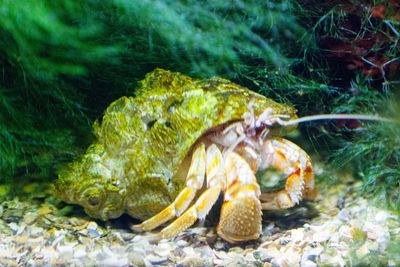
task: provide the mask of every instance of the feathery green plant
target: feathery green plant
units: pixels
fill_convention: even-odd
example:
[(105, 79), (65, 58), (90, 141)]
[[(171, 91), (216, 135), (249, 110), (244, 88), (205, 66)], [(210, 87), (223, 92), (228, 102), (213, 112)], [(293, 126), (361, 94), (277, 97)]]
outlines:
[(400, 212), (400, 122), (398, 98), (394, 93), (389, 92), (382, 94), (370, 88), (365, 82), (365, 80), (359, 79), (357, 83), (352, 83), (353, 90), (351, 94), (344, 95), (337, 100), (337, 106), (334, 110), (334, 112), (379, 114), (394, 119), (395, 123), (378, 123), (362, 122), (362, 126), (352, 129), (346, 128), (338, 129), (337, 135), (339, 143), (338, 150), (330, 157), (337, 167), (341, 167), (349, 165), (364, 182), (364, 190), (369, 193), (373, 193), (384, 198), (381, 203), (387, 204)]
[[(90, 142), (92, 121), (100, 116), (107, 105), (122, 95), (133, 95), (136, 82), (157, 66), (198, 77), (223, 76), (278, 100), (292, 102), (299, 111), (300, 116), (331, 112), (384, 113), (385, 100), (393, 97), (400, 80), (396, 67), (399, 50), (400, 27), (390, 4), (384, 1), (329, 1), (279, 0), (223, 1), (165, 0), (161, 1), (97, 0), (78, 1), (62, 0), (55, 2), (40, 0), (15, 1), (3, 0), (0, 5), (0, 114), (0, 181), (16, 181), (16, 177), (29, 176), (30, 180), (40, 179), (45, 181), (54, 178), (56, 167), (75, 158)], [(340, 149), (331, 159), (337, 161), (347, 155), (369, 191), (384, 187), (393, 203), (400, 203), (396, 197), (399, 181), (399, 140), (397, 130), (390, 125), (373, 124), (352, 129), (315, 124), (301, 125), (301, 129), (312, 142), (319, 153), (331, 154), (332, 148)], [(362, 47), (367, 42), (362, 38), (378, 36), (385, 38), (368, 38), (370, 49), (364, 54), (357, 54), (355, 50), (343, 57), (341, 52), (352, 47)], [(382, 18), (380, 13), (372, 13), (376, 5), (384, 5), (388, 17)], [(358, 9), (359, 3), (370, 8)]]
[(54, 177), (54, 167), (75, 157), (90, 141), (91, 122), (100, 115), (109, 103), (122, 95), (132, 95), (135, 84), (145, 73), (157, 67), (180, 71), (201, 77), (208, 77), (212, 75), (223, 75), (229, 78), (236, 78), (236, 68), (248, 67), (261, 69), (268, 65), (269, 69), (285, 73), (307, 45), (302, 37), (306, 35), (306, 29), (297, 22), (294, 14), (297, 4), (291, 1), (268, 1), (254, 0), (243, 3), (239, 1), (228, 2), (220, 1), (207, 2), (189, 1), (154, 1), (100, 0), (82, 1), (62, 0), (55, 2), (40, 0), (15, 1), (3, 0), (0, 5), (0, 103), (0, 181), (27, 175), (31, 178), (50, 179)]
[[(319, 5), (307, 5), (310, 1), (303, 1), (302, 6), (312, 12), (314, 18), (307, 21), (308, 25), (313, 25), (312, 30), (321, 50), (320, 54), (325, 57), (329, 67), (325, 74), (331, 76), (329, 84), (337, 88), (337, 93), (328, 106), (331, 113), (348, 113), (377, 114), (400, 121), (398, 104), (400, 83), (400, 24), (395, 16), (397, 8), (394, 3), (386, 1), (369, 1), (339, 1), (335, 2), (325, 1)], [(324, 128), (324, 141), (328, 142), (328, 147), (338, 149), (329, 157), (336, 166), (351, 166), (358, 177), (362, 178), (365, 191), (385, 198), (383, 202), (400, 211), (400, 200), (399, 196), (400, 188), (400, 124), (382, 123), (371, 123), (365, 122), (353, 123), (341, 123), (331, 124), (330, 129)]]

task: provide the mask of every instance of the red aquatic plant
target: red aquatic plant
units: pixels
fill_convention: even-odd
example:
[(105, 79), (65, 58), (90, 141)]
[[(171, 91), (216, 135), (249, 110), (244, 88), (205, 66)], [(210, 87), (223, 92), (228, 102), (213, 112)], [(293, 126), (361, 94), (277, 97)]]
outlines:
[(342, 68), (342, 66), (351, 71), (357, 71), (363, 75), (374, 78), (381, 78), (386, 81), (388, 77), (394, 76), (400, 72), (399, 54), (400, 48), (400, 36), (398, 30), (393, 26), (395, 21), (400, 20), (400, 0), (392, 0), (375, 6), (365, 1), (338, 1), (338, 5), (334, 7), (335, 17), (332, 27), (324, 27), (332, 31), (321, 34), (320, 45), (324, 50), (327, 57), (335, 63), (336, 67)]

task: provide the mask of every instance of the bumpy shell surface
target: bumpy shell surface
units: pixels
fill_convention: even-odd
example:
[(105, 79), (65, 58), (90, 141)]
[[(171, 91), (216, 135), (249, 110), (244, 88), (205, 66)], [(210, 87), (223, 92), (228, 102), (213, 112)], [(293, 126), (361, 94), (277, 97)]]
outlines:
[(82, 205), (89, 215), (105, 220), (118, 217), (125, 212), (136, 218), (145, 219), (159, 211), (171, 202), (182, 188), (187, 170), (187, 156), (195, 142), (204, 134), (213, 130), (218, 132), (218, 126), (242, 119), (248, 108), (249, 101), (255, 101), (253, 106), (256, 116), (269, 107), (277, 114), (289, 115), (294, 119), (296, 110), (291, 106), (280, 104), (222, 78), (214, 78), (202, 80), (196, 80), (181, 74), (159, 69), (150, 73), (140, 82), (136, 97), (122, 97), (111, 104), (106, 110), (102, 121), (94, 123), (95, 143), (90, 146), (82, 158), (72, 163), (60, 173), (55, 185), (55, 194), (67, 202)]

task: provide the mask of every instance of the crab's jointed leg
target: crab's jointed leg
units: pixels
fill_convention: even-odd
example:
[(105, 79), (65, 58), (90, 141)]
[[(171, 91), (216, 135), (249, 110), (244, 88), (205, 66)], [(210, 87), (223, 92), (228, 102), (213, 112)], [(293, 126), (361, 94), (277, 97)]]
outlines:
[(207, 182), (207, 190), (204, 191), (194, 205), (190, 208), (180, 217), (170, 225), (160, 232), (162, 238), (171, 238), (192, 225), (198, 219), (204, 218), (218, 198), (221, 191), (225, 191), (224, 202), (222, 206), (220, 220), (219, 224), (217, 228), (218, 235), (229, 242), (234, 243), (242, 241), (257, 239), (261, 233), (262, 214), (261, 205), (259, 198), (261, 193), (254, 172), (246, 160), (238, 154), (228, 149), (225, 153), (223, 157), (216, 145), (211, 145), (207, 150), (207, 166), (206, 170)]
[(309, 156), (299, 147), (293, 143), (283, 138), (274, 137), (265, 141), (263, 145), (262, 152), (263, 164), (260, 168), (265, 168), (271, 166), (285, 173), (288, 177), (285, 184), (285, 188), (279, 191), (264, 193), (261, 195), (262, 207), (265, 210), (276, 210), (289, 208), (300, 202), (304, 196), (304, 198), (312, 198), (315, 196), (314, 181), (314, 176)]
[(138, 231), (146, 231), (151, 230), (172, 219), (177, 216), (180, 216), (187, 208), (195, 197), (197, 191), (202, 188), (204, 180), (205, 175), (206, 155), (205, 149), (205, 145), (202, 143), (196, 147), (193, 153), (191, 162), (189, 170), (187, 175), (186, 182), (186, 187), (181, 191), (172, 204), (171, 204), (159, 213), (138, 225), (132, 226), (132, 229)]
[(199, 219), (204, 219), (217, 200), (220, 194), (226, 188), (226, 181), (225, 172), (223, 166), (223, 160), (221, 152), (215, 144), (213, 144), (207, 149), (206, 162), (206, 166), (207, 188), (190, 208), (172, 223), (161, 231), (160, 234), (162, 238), (172, 238), (189, 227)]

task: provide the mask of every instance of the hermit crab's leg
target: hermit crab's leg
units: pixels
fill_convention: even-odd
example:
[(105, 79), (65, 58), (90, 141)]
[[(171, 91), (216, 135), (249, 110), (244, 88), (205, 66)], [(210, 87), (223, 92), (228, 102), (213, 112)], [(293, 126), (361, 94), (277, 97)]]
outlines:
[(232, 243), (249, 240), (257, 239), (261, 233), (261, 227), (262, 217), (261, 204), (259, 199), (260, 193), (260, 189), (253, 171), (245, 159), (236, 153), (228, 150), (225, 154), (225, 170), (227, 177), (227, 188), (225, 192), (224, 203), (221, 210), (220, 222), (217, 228), (217, 234), (224, 239)]
[(215, 144), (212, 144), (207, 150), (207, 164), (206, 169), (207, 185), (207, 189), (204, 191), (193, 205), (177, 219), (167, 227), (163, 229), (160, 233), (161, 238), (171, 238), (175, 236), (192, 225), (198, 219), (204, 219), (217, 200), (222, 190), (224, 190), (226, 186), (226, 178), (223, 166), (223, 161), (221, 152)]
[(202, 143), (198, 145), (194, 151), (189, 169), (186, 180), (186, 187), (181, 191), (172, 204), (171, 204), (159, 213), (138, 225), (132, 226), (132, 229), (138, 231), (144, 231), (151, 230), (168, 221), (172, 219), (176, 216), (180, 216), (187, 208), (195, 197), (197, 191), (202, 188), (204, 180), (205, 174), (206, 162), (206, 158), (205, 145)]
[(261, 168), (272, 166), (286, 174), (288, 177), (285, 184), (285, 188), (279, 191), (264, 193), (261, 195), (262, 207), (265, 210), (275, 210), (289, 208), (300, 202), (303, 197), (311, 198), (315, 195), (314, 186), (314, 176), (309, 156), (303, 150), (293, 143), (285, 139), (276, 137), (266, 140), (261, 151), (264, 165)]
[(309, 156), (306, 154), (308, 161), (307, 159), (306, 167), (304, 171), (305, 178), (304, 176), (305, 181), (304, 185), (303, 196), (304, 199), (311, 200), (315, 199), (316, 195), (317, 195), (317, 191), (315, 187), (315, 183), (314, 174)]

